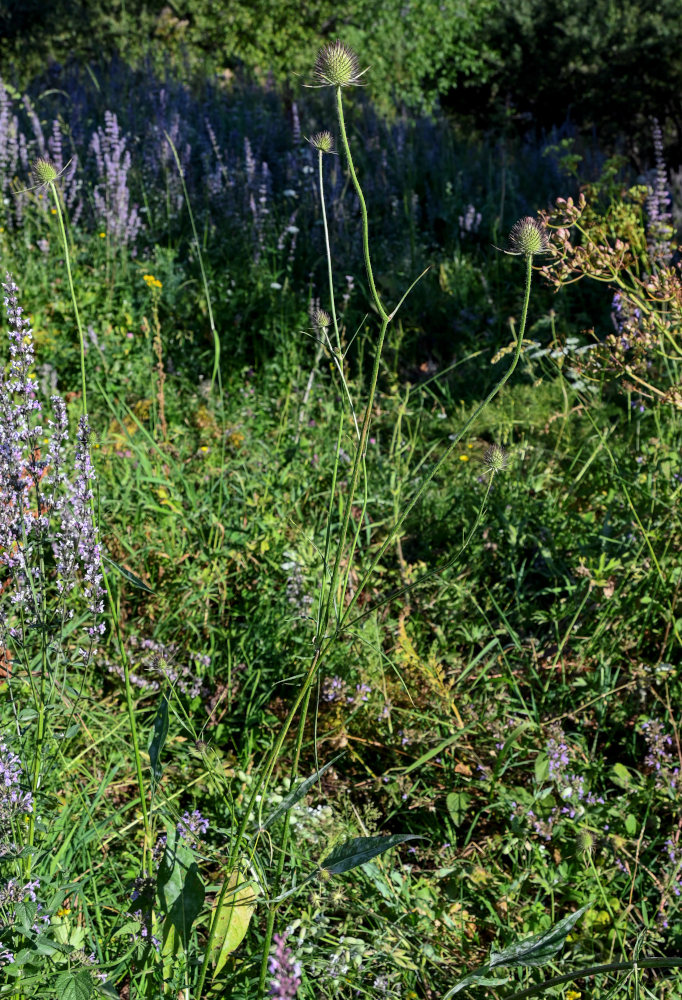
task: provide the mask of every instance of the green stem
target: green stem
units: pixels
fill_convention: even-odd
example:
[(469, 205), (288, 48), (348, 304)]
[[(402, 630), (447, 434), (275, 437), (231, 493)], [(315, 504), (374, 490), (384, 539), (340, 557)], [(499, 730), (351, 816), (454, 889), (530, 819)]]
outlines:
[(677, 968), (682, 967), (682, 958), (647, 958), (634, 961), (626, 961), (593, 966), (554, 977), (537, 985), (515, 993), (504, 999), (507, 1000), (523, 1000), (534, 995), (545, 991), (554, 986), (573, 981), (577, 979), (589, 977), (611, 972), (630, 970), (635, 968), (642, 969), (650, 968), (654, 969)]
[(325, 244), (327, 263), (330, 305), (336, 340), (336, 344), (339, 354), (341, 353), (341, 344), (335, 305), (332, 262), (324, 191), (323, 174), (323, 154), (322, 150), (318, 150), (318, 165), (320, 198), (325, 239)]
[(319, 149), (318, 154), (319, 184), (322, 214), (325, 237), (325, 244), (328, 272), (329, 294), (330, 305), (336, 340), (336, 350), (331, 346), (327, 332), (324, 331), (333, 361), (338, 371), (348, 402), (351, 414), (354, 420), (356, 432), (359, 438), (359, 430), (351, 396), (344, 374), (340, 335), (335, 305), (335, 296), (334, 292), (332, 262), (324, 193), (322, 161), (323, 153)]
[[(278, 906), (274, 905), (269, 911), (263, 947), (263, 951), (257, 996), (262, 998), (265, 994), (265, 981), (267, 973), (268, 960)], [(293, 787), (297, 775), (306, 721), (312, 688), (310, 685), (299, 719), (294, 756), (291, 772), (291, 787)], [(279, 887), (284, 867), (290, 829), (289, 824), (290, 813), (287, 812), (284, 817), (284, 824), (278, 862), (275, 875), (275, 886)]]
[(337, 86), (336, 90), (338, 119), (343, 146), (352, 182), (360, 204), (362, 219), (363, 251), (367, 275), (372, 297), (382, 320), (387, 324), (390, 318), (381, 302), (374, 280), (369, 250), (368, 215), (364, 196), (355, 171), (347, 136), (343, 111), (342, 94), (342, 88)]
[(431, 482), (448, 460), (454, 449), (480, 414), (499, 392), (512, 375), (519, 361), (527, 319), (532, 275), (532, 256), (527, 256), (526, 261), (526, 286), (520, 326), (514, 355), (511, 366), (494, 387), (485, 399), (475, 410), (430, 472), (425, 478), (417, 492), (390, 531), (354, 593), (338, 624), (339, 631), (344, 626), (364, 589), (385, 552), (396, 536)]
[(107, 573), (102, 565), (103, 580), (107, 591), (109, 605), (117, 641), (120, 656), (123, 663), (126, 703), (130, 727), (131, 736), (144, 830), (143, 861), (143, 870), (146, 874), (151, 870), (147, 863), (151, 856), (151, 828), (149, 814), (147, 807), (145, 786), (142, 769), (142, 764), (137, 731), (132, 687), (130, 679), (130, 666), (120, 629), (118, 616)]
[[(117, 636), (120, 653), (123, 661), (127, 707), (130, 721), (131, 732), (145, 833), (145, 844), (143, 850), (143, 867), (146, 867), (147, 852), (151, 850), (151, 833), (148, 813), (146, 806), (145, 791), (136, 725), (128, 658), (124, 649), (107, 574), (103, 565), (101, 565), (102, 576), (105, 584)], [(53, 180), (49, 185), (54, 200), (64, 250), (68, 281), (79, 335), (82, 390), (82, 414), (86, 421), (88, 415), (87, 406), (84, 336), (72, 275), (69, 249), (63, 214), (56, 184)], [(97, 525), (93, 496), (90, 501), (93, 524)]]
[(71, 268), (69, 247), (59, 195), (55, 182), (51, 181), (49, 185), (55, 205), (65, 257), (65, 261), (70, 292), (79, 336), (80, 352), (82, 404), (82, 415), (87, 418), (87, 398), (85, 364), (85, 357), (84, 334), (76, 297)]
[(360, 439), (356, 448), (350, 484), (345, 502), (342, 526), (337, 548), (328, 596), (318, 635), (318, 644), (324, 636), (329, 619), (335, 591), (338, 580), (339, 570), (350, 522), (352, 503), (356, 490), (365, 450), (379, 370), (382, 349), (389, 320), (385, 313), (381, 325), (371, 378), (370, 389), (360, 434)]
[(216, 934), (229, 885), (229, 874), (237, 863), (237, 857), (257, 797), (269, 780), (292, 722), (315, 677), (321, 654), (320, 647), (315, 652), (307, 674), (278, 735), (276, 742), (267, 759), (265, 766), (254, 782), (235, 836), (228, 861), (228, 877), (224, 881), (217, 902), (213, 919), (210, 928), (196, 990), (196, 1000), (201, 1000), (202, 992), (208, 970), (209, 958)]

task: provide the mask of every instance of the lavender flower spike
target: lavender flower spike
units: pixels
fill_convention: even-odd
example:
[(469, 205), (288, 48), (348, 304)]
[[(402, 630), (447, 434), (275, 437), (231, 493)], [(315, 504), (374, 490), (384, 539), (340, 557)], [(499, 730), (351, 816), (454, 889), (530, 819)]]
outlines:
[(276, 948), (269, 958), (269, 970), (272, 977), (270, 984), (270, 996), (279, 1000), (292, 1000), (296, 997), (301, 984), (301, 971), (299, 963), (295, 961), (292, 951), (286, 945), (288, 933), (282, 935), (274, 934), (273, 939)]

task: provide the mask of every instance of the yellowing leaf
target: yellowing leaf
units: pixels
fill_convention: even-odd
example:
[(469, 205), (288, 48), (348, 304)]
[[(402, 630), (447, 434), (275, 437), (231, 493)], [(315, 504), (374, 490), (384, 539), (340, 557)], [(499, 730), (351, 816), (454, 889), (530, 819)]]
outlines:
[[(239, 946), (245, 935), (255, 907), (255, 887), (241, 871), (235, 870), (230, 876), (227, 890), (224, 896), (220, 910), (217, 914), (217, 927), (210, 953), (210, 961), (215, 964), (215, 976), (219, 973), (225, 965), (230, 954)], [(221, 893), (217, 895), (212, 912), (212, 921), (216, 919), (216, 913)]]

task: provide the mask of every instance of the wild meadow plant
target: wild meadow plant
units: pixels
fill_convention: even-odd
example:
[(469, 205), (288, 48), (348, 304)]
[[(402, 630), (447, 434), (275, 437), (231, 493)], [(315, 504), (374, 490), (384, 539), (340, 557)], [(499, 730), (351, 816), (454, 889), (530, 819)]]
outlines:
[[(57, 214), (81, 349), (81, 416), (69, 470), (66, 405), (53, 400), (53, 418), (46, 432), (40, 423), (31, 338), (9, 279), (10, 375), (1, 383), (4, 536), (0, 538), (3, 661), (9, 666), (14, 726), (0, 735), (0, 821), (11, 848), (0, 857), (0, 960), (12, 981), (5, 994), (23, 998), (56, 991), (58, 997), (114, 996), (114, 981), (130, 998), (172, 996), (202, 1000), (224, 994), (293, 998), (311, 990), (325, 997), (325, 970), (312, 977), (296, 952), (292, 927), (277, 927), (283, 901), (293, 900), (307, 885), (321, 896), (332, 878), (362, 866), (381, 879), (373, 862), (389, 849), (417, 839), (411, 832), (333, 839), (304, 877), (295, 873), (291, 855), (303, 828), (300, 813), (303, 797), (331, 773), (336, 757), (317, 766), (306, 780), (299, 780), (305, 738), (319, 692), (330, 703), (363, 705), (372, 692), (362, 680), (353, 691), (334, 671), (335, 655), (359, 635), (358, 627), (377, 611), (462, 563), (485, 515), (494, 482), (507, 466), (508, 455), (498, 444), (487, 450), (477, 509), (457, 550), (441, 564), (372, 601), (371, 586), (433, 481), (447, 472), (455, 450), (520, 363), (530, 304), (533, 266), (549, 250), (548, 230), (539, 220), (525, 216), (513, 227), (507, 252), (520, 257), (524, 269), (523, 302), (508, 369), (439, 452), (431, 467), (424, 464), (418, 480), (392, 481), (392, 520), (372, 527), (368, 451), (377, 418), (378, 387), (387, 334), (418, 279), (390, 306), (372, 267), (369, 214), (375, 207), (362, 188), (346, 127), (345, 89), (363, 82), (356, 54), (340, 41), (322, 48), (315, 65), (315, 86), (332, 88), (335, 99), (338, 144), (329, 129), (312, 133), (309, 143), (317, 158), (317, 186), (324, 235), (327, 292), (312, 312), (313, 336), (318, 340), (314, 372), (324, 354), (338, 390), (326, 521), (312, 534), (310, 549), (318, 554), (319, 583), (314, 598), (303, 592), (296, 559), (286, 557), (292, 571), (287, 599), (299, 607), (310, 630), (309, 657), (296, 682), (292, 705), (282, 711), (275, 742), (257, 768), (235, 774), (206, 743), (185, 702), (201, 693), (200, 672), (207, 658), (198, 653), (190, 668), (175, 664), (173, 645), (123, 635), (109, 570), (145, 589), (142, 580), (114, 565), (99, 548), (86, 395), (84, 340), (62, 211), (57, 164), (44, 157), (36, 170)], [(77, 738), (78, 703), (97, 663), (124, 682), (130, 742), (125, 746), (137, 785), (124, 792), (132, 802), (123, 839), (137, 875), (116, 896), (103, 896), (99, 864), (66, 873), (50, 861), (53, 807), (44, 790), (62, 767), (68, 775), (69, 740)], [(327, 215), (330, 167), (338, 145), (360, 212), (362, 254), (368, 301), (375, 327), (370, 339), (371, 368), (364, 392), (352, 388), (332, 253), (336, 225)], [(558, 795), (570, 794), (555, 806), (532, 815), (523, 802), (512, 802), (512, 822), (546, 839), (569, 813), (599, 802), (574, 760), (562, 729), (554, 727), (546, 743), (547, 779)], [(190, 735), (205, 778), (229, 820), (227, 830), (199, 810), (180, 808), (164, 780), (172, 765), (170, 732), (176, 725)], [(448, 997), (467, 987), (503, 985), (499, 970), (540, 965), (552, 959), (585, 911), (584, 905), (547, 931), (492, 955), (485, 964), (449, 990)], [(137, 225), (134, 202), (123, 191), (131, 164), (113, 117), (99, 139), (101, 212), (116, 211)], [(255, 259), (265, 253), (270, 175), (245, 146)], [(653, 723), (642, 729), (660, 795), (678, 787), (666, 729)], [(102, 588), (106, 586), (119, 659), (94, 653), (102, 630)], [(632, 961), (579, 970), (525, 991), (521, 997), (569, 981), (582, 974), (633, 968)], [(149, 735), (132, 691), (156, 697), (156, 710)], [(172, 189), (186, 198), (184, 150), (167, 134), (181, 181)], [(174, 459), (163, 434), (160, 442), (148, 434), (144, 446), (169, 465)], [(253, 960), (241, 943), (257, 921), (264, 930)], [(326, 972), (331, 982), (353, 961), (353, 946)], [(312, 372), (296, 424), (296, 441), (306, 432), (302, 416), (313, 386)], [(395, 922), (400, 923), (412, 909), (407, 896), (396, 895)], [(674, 959), (637, 960), (642, 967), (673, 966)], [(677, 865), (679, 847), (671, 837), (667, 855)], [(110, 839), (94, 842), (105, 860)], [(203, 253), (193, 218), (194, 252)], [(307, 816), (306, 824), (321, 826), (321, 813)], [(214, 344), (214, 381), (220, 356), (217, 338)], [(105, 778), (94, 797), (107, 800)], [(206, 274), (202, 283), (213, 322)], [(87, 824), (91, 804), (81, 799)]]
[[(224, 966), (245, 935), (255, 907), (266, 909), (266, 926), (256, 995), (294, 997), (302, 977), (286, 946), (287, 932), (274, 936), (279, 902), (298, 891), (299, 885), (282, 890), (293, 808), (333, 762), (328, 762), (305, 781), (296, 783), (303, 739), (314, 689), (322, 682), (331, 649), (371, 612), (355, 610), (387, 548), (398, 540), (406, 520), (478, 416), (511, 377), (519, 359), (528, 312), (533, 261), (545, 248), (543, 227), (533, 219), (522, 220), (512, 234), (512, 250), (525, 264), (525, 295), (515, 350), (510, 366), (444, 450), (377, 547), (359, 582), (350, 590), (351, 569), (357, 556), (360, 525), (368, 507), (366, 454), (386, 333), (416, 281), (392, 308), (386, 306), (375, 281), (370, 252), (368, 209), (356, 171), (345, 125), (343, 91), (363, 77), (353, 51), (339, 41), (321, 49), (315, 68), (315, 85), (334, 89), (341, 149), (360, 208), (363, 255), (371, 305), (379, 320), (366, 398), (354, 402), (347, 380), (336, 305), (330, 236), (324, 194), (324, 158), (334, 150), (330, 131), (317, 132), (311, 141), (318, 154), (318, 179), (327, 254), (329, 311), (316, 310), (314, 328), (343, 388), (344, 404), (338, 414), (336, 458), (330, 488), (328, 522), (323, 532), (321, 577), (313, 614), (314, 630), (310, 662), (269, 755), (249, 781), (246, 798), (233, 812), (234, 824), (225, 849), (215, 861), (223, 872), (207, 922), (203, 944), (199, 944), (194, 926), (203, 915), (205, 887), (201, 874), (201, 841), (209, 824), (198, 812), (171, 820), (159, 794), (172, 696), (162, 693), (149, 749), (150, 785), (142, 775), (139, 725), (132, 702), (133, 679), (114, 613), (114, 631), (118, 634), (144, 830), (140, 867), (129, 906), (130, 918), (137, 926), (129, 970), (139, 996), (157, 996), (159, 991), (202, 999), (219, 981)], [(17, 708), (16, 733), (23, 755), (16, 754), (8, 734), (3, 744), (9, 785), (25, 781), (25, 789), (15, 795), (11, 824), (26, 816), (26, 841), (13, 847), (12, 861), (24, 871), (24, 889), (7, 891), (25, 916), (8, 922), (2, 941), (22, 994), (21, 977), (37, 976), (31, 945), (46, 949), (35, 928), (39, 906), (56, 908), (55, 898), (41, 904), (30, 879), (38, 832), (43, 830), (40, 791), (45, 769), (54, 766), (70, 735), (70, 726), (56, 727), (57, 665), (73, 687), (77, 658), (80, 690), (84, 689), (102, 629), (103, 585), (112, 593), (102, 565), (94, 512), (83, 327), (76, 299), (56, 165), (44, 156), (34, 166), (38, 182), (50, 192), (58, 219), (81, 351), (81, 413), (72, 480), (63, 472), (67, 433), (65, 404), (55, 396), (49, 437), (31, 416), (40, 410), (31, 376), (32, 340), (9, 280), (6, 290), (11, 333), (10, 379), (3, 382), (2, 427), (9, 493), (2, 498), (7, 524), (2, 543), (11, 613), (3, 611), (1, 639), (18, 665), (11, 682), (30, 688), (33, 704), (27, 717)], [(113, 115), (103, 133), (97, 133), (92, 145), (104, 181), (98, 195), (103, 213), (116, 212), (122, 229), (117, 239), (133, 241), (139, 222), (125, 192), (129, 157), (123, 148)], [(410, 832), (387, 836), (359, 837), (336, 844), (303, 883), (342, 874), (415, 837)], [(478, 513), (460, 550), (445, 563), (380, 601), (373, 610), (416, 588), (460, 559), (481, 520), (494, 478), (505, 466), (502, 450), (491, 449), (486, 486)], [(67, 943), (48, 952), (57, 970), (66, 963), (62, 986), (90, 993), (103, 988), (102, 975), (80, 967)], [(290, 792), (271, 815), (261, 815), (272, 778), (286, 751), (287, 736), (295, 725)], [(352, 429), (349, 477), (343, 484), (338, 471), (348, 421)], [(78, 691), (67, 698), (67, 724), (75, 711)], [(274, 866), (261, 849), (269, 842), (276, 849)], [(87, 642), (76, 643), (77, 628), (83, 619)], [(350, 515), (357, 502), (363, 512), (356, 528)], [(39, 655), (36, 667), (29, 642), (35, 633)], [(225, 775), (213, 773), (219, 789)]]
[[(200, 998), (210, 975), (211, 955), (222, 954), (231, 938), (230, 950), (238, 943), (233, 928), (239, 922), (239, 938), (245, 929), (241, 913), (246, 901), (236, 898), (237, 889), (249, 884), (245, 876), (238, 874), (254, 864), (254, 853), (274, 817), (261, 817), (262, 804), (277, 764), (285, 751), (285, 739), (296, 722), (291, 777), (294, 788), (274, 814), (281, 821), (276, 863), (268, 881), (270, 889), (253, 877), (254, 902), (267, 904), (267, 916), (257, 996), (265, 996), (271, 971), (269, 994), (275, 997), (294, 997), (299, 986), (296, 972), (285, 972), (285, 934), (279, 937), (274, 957), (270, 955), (279, 902), (297, 891), (297, 886), (271, 896), (281, 886), (290, 835), (289, 814), (293, 806), (332, 763), (327, 763), (306, 781), (295, 785), (312, 692), (323, 680), (326, 661), (335, 644), (373, 611), (417, 587), (460, 559), (481, 519), (494, 477), (504, 468), (505, 458), (500, 448), (491, 449), (487, 488), (477, 517), (461, 549), (444, 564), (373, 605), (371, 612), (353, 613), (386, 549), (398, 539), (406, 519), (481, 412), (510, 378), (518, 362), (527, 319), (534, 257), (546, 250), (545, 229), (533, 218), (522, 219), (511, 234), (511, 252), (522, 256), (525, 267), (525, 295), (514, 355), (510, 366), (441, 455), (385, 535), (358, 583), (350, 590), (349, 581), (358, 546), (360, 528), (368, 507), (366, 456), (384, 342), (388, 328), (416, 281), (389, 312), (375, 283), (370, 250), (368, 210), (351, 151), (344, 118), (344, 89), (358, 84), (366, 70), (361, 71), (354, 51), (339, 41), (321, 48), (315, 67), (315, 86), (333, 88), (341, 148), (361, 212), (363, 257), (371, 304), (378, 318), (379, 327), (373, 349), (373, 366), (365, 399), (354, 404), (344, 374), (344, 357), (337, 317), (330, 237), (324, 199), (324, 158), (334, 151), (334, 138), (328, 129), (313, 135), (310, 141), (318, 154), (318, 179), (327, 254), (329, 311), (316, 311), (315, 328), (343, 387), (344, 406), (338, 417), (336, 460), (332, 474), (327, 525), (323, 533), (321, 576), (313, 619), (313, 650), (308, 667), (269, 756), (250, 783), (250, 793), (232, 841), (228, 876), (216, 900), (195, 993)], [(322, 880), (364, 864), (390, 848), (412, 838), (410, 833), (390, 836), (360, 837), (338, 844), (305, 881)], [(339, 461), (346, 422), (350, 419), (353, 431), (349, 476), (342, 488), (339, 478)], [(353, 505), (361, 508), (357, 526), (351, 526)], [(337, 507), (341, 512), (340, 522), (334, 523), (332, 513)], [(258, 817), (255, 832), (250, 831), (254, 814)]]

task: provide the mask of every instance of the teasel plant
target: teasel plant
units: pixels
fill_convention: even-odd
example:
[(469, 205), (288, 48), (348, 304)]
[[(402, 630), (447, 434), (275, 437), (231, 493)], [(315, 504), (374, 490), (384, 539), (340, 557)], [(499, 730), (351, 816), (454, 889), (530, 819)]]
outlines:
[[(291, 808), (333, 762), (328, 762), (303, 782), (297, 779), (311, 696), (322, 678), (326, 661), (335, 644), (369, 614), (438, 576), (461, 558), (483, 517), (493, 481), (506, 467), (506, 455), (501, 449), (493, 450), (487, 463), (487, 486), (477, 514), (459, 550), (448, 560), (359, 613), (356, 608), (388, 548), (400, 539), (405, 523), (435, 478), (447, 464), (460, 441), (514, 373), (520, 357), (529, 308), (533, 263), (548, 247), (544, 228), (536, 219), (524, 218), (512, 230), (508, 252), (522, 257), (526, 271), (522, 310), (510, 365), (455, 435), (394, 521), (351, 594), (349, 582), (368, 501), (365, 460), (386, 332), (413, 289), (427, 272), (428, 268), (412, 282), (395, 306), (385, 303), (375, 280), (371, 254), (368, 209), (353, 158), (344, 115), (344, 93), (347, 88), (362, 85), (367, 69), (361, 70), (355, 51), (339, 40), (321, 48), (314, 67), (314, 86), (333, 89), (340, 151), (360, 208), (362, 246), (369, 297), (378, 321), (371, 374), (364, 400), (354, 405), (344, 374), (341, 340), (335, 304), (331, 244), (324, 194), (324, 159), (336, 150), (331, 131), (318, 132), (309, 140), (318, 153), (318, 183), (325, 239), (329, 303), (315, 327), (343, 384), (342, 406), (337, 431), (336, 463), (331, 476), (327, 523), (324, 538), (310, 662), (268, 756), (251, 782), (247, 801), (232, 841), (226, 876), (215, 902), (195, 995), (198, 1000), (203, 997), (213, 972), (219, 972), (221, 947), (230, 939), (235, 947), (245, 932), (244, 915), (255, 902), (266, 904), (267, 912), (257, 996), (264, 998), (278, 905), (301, 885), (264, 899), (258, 879), (249, 873), (259, 840), (275, 817), (261, 817), (262, 804), (291, 729), (295, 729), (290, 778), (292, 791), (276, 811), (277, 820), (283, 820), (271, 885), (280, 890), (290, 835), (288, 819)], [(408, 833), (391, 836), (364, 837), (340, 843), (309, 878), (327, 879), (330, 874), (342, 874), (414, 836)], [(354, 447), (345, 495), (340, 497), (338, 458), (345, 422), (352, 419)], [(342, 511), (337, 532), (333, 529), (332, 516), (340, 500)], [(361, 515), (352, 529), (352, 510), (359, 503)], [(270, 995), (285, 997), (275, 982)], [(255, 836), (248, 834), (255, 821)]]

